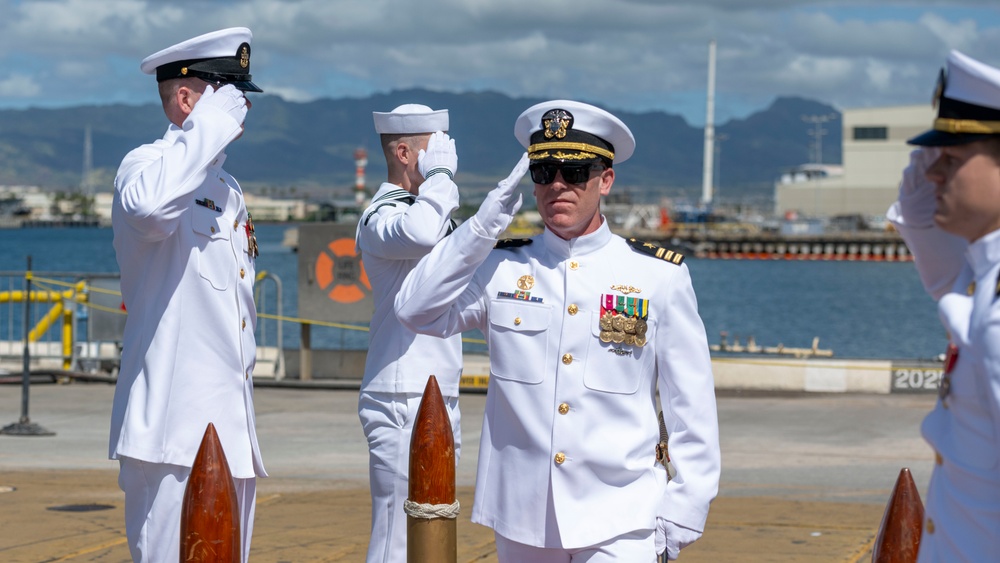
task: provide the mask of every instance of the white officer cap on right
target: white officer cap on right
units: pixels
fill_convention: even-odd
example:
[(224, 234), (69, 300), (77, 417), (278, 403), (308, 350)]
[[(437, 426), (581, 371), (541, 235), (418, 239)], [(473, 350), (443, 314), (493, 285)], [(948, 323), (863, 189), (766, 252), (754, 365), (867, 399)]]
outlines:
[(397, 107), (390, 112), (373, 112), (375, 128), (378, 134), (410, 134), (433, 133), (437, 131), (447, 132), (449, 128), (449, 117), (448, 110), (434, 110), (425, 105), (417, 104), (405, 104)]
[(584, 103), (568, 100), (554, 100), (537, 104), (524, 111), (515, 121), (514, 136), (528, 151), (530, 160), (582, 161), (602, 158), (616, 164), (627, 160), (635, 150), (635, 139), (628, 127), (619, 119), (603, 109)]
[(947, 60), (947, 66), (940, 73), (934, 99), (938, 112), (932, 129), (908, 141), (911, 144), (925, 146), (942, 146), (963, 144), (1000, 134), (1000, 69), (985, 64), (957, 51), (952, 51)]

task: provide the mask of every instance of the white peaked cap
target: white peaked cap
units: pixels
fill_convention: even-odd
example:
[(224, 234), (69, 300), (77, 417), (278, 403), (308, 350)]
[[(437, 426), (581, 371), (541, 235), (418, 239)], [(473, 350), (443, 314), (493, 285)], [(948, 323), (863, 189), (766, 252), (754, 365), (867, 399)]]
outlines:
[[(552, 150), (563, 151), (596, 151), (616, 164), (625, 161), (633, 154), (636, 144), (633, 134), (621, 120), (603, 109), (585, 103), (568, 100), (553, 100), (534, 105), (523, 112), (516, 120), (514, 130), (515, 138), (527, 149), (532, 160), (550, 157), (558, 159), (558, 155), (551, 154)], [(559, 115), (563, 127), (554, 135), (545, 135), (545, 124), (551, 115)], [(577, 149), (583, 144), (586, 149)]]
[(991, 66), (976, 60), (958, 51), (951, 51), (947, 61), (948, 70), (947, 83), (944, 93), (945, 97), (989, 108), (1000, 109), (1000, 69)]
[(390, 112), (373, 112), (375, 129), (378, 134), (408, 134), (431, 133), (438, 131), (449, 131), (449, 117), (448, 110), (432, 110), (429, 106), (418, 104), (405, 104), (397, 107)]

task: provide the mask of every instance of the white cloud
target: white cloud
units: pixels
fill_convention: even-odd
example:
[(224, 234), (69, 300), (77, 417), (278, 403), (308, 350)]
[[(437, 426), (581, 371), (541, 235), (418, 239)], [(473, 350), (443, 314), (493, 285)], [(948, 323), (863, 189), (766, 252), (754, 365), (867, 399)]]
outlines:
[[(514, 96), (565, 96), (588, 100), (613, 108), (658, 109), (685, 114), (694, 124), (703, 120), (708, 40), (718, 40), (718, 116), (756, 110), (778, 95), (801, 95), (844, 107), (922, 102), (949, 49), (957, 48), (987, 62), (1000, 66), (1000, 11), (993, 0), (887, 0), (874, 6), (867, 0), (686, 0), (666, 2), (662, 0), (504, 0), (434, 0), (405, 4), (392, 0), (231, 0), (162, 2), (157, 0), (52, 0), (41, 2), (0, 1), (0, 60), (7, 71), (30, 78), (41, 91), (35, 99), (44, 103), (47, 91), (66, 96), (66, 77), (110, 72), (116, 86), (108, 100), (100, 80), (74, 82), (81, 100), (134, 101), (149, 95), (149, 79), (135, 70), (140, 59), (164, 47), (199, 33), (242, 24), (254, 30), (254, 79), (269, 91), (293, 100), (360, 95), (409, 87), (456, 91), (492, 89)], [(0, 107), (16, 105), (21, 98), (1, 95)], [(72, 103), (63, 97), (51, 103)]]
[(4, 79), (0, 79), (0, 97), (6, 97), (20, 99), (29, 99), (37, 96), (41, 91), (40, 86), (29, 76), (21, 74), (14, 74)]

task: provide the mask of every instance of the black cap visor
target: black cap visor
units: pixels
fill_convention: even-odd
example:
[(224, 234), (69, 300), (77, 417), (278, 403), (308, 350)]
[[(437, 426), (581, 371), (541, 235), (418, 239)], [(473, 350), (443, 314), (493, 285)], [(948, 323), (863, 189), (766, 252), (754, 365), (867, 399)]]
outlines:
[(958, 133), (951, 133), (932, 129), (908, 140), (907, 143), (911, 145), (932, 147), (941, 146), (950, 146), (966, 144), (991, 138), (1000, 138), (998, 135), (984, 134)]

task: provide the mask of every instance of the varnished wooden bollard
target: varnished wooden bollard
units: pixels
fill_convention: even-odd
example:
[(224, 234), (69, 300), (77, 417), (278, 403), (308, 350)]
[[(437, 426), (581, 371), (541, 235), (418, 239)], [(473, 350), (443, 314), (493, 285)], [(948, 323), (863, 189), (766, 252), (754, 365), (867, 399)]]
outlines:
[(900, 472), (884, 513), (873, 549), (872, 563), (916, 563), (921, 538), (924, 510), (919, 493), (908, 468), (903, 468)]
[(234, 482), (220, 440), (213, 424), (209, 422), (194, 462), (183, 499), (180, 529), (180, 563), (240, 563), (242, 559), (239, 521), (236, 516), (239, 512)]
[[(441, 510), (447, 511), (446, 507), (455, 507), (455, 444), (450, 419), (435, 376), (431, 375), (428, 379), (414, 425), (411, 438), (409, 468), (409, 483), (407, 507), (407, 561), (411, 563), (437, 562), (444, 563), (455, 563), (457, 559), (457, 539), (456, 520), (454, 515), (440, 515)], [(418, 516), (413, 513), (416, 508), (420, 508)]]

